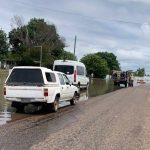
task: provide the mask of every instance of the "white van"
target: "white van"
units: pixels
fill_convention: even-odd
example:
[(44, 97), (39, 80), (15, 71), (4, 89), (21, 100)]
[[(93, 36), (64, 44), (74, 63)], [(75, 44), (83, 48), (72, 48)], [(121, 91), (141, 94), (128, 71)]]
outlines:
[(70, 81), (72, 81), (72, 83), (80, 88), (87, 88), (89, 83), (89, 78), (86, 77), (86, 68), (84, 64), (80, 62), (76, 61), (68, 60), (56, 60), (54, 61), (53, 70), (62, 72), (66, 74)]

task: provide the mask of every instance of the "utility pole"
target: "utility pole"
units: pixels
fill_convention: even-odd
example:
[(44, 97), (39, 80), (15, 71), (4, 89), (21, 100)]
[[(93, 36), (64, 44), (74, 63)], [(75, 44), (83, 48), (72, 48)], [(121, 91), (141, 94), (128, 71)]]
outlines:
[(29, 37), (28, 28), (26, 27), (25, 26), (26, 30), (26, 43), (28, 47), (29, 45)]
[(40, 68), (42, 65), (42, 45), (40, 46), (36, 46), (34, 47), (39, 47), (40, 49)]
[(74, 48), (74, 55), (75, 57), (76, 47), (76, 35), (75, 35)]
[(40, 46), (41, 50), (40, 57), (40, 68), (42, 65), (42, 46)]

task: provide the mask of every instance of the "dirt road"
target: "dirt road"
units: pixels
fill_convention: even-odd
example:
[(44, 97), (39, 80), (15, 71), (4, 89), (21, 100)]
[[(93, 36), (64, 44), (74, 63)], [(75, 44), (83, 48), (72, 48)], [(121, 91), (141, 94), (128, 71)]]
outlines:
[(144, 84), (143, 86), (131, 88), (122, 89), (102, 96), (96, 97), (84, 102), (80, 102), (74, 107), (67, 107), (62, 109), (56, 114), (48, 114), (39, 116), (35, 116), (21, 120), (10, 123), (0, 127), (0, 149), (16, 149), (32, 149), (36, 150), (39, 149), (41, 150), (46, 149), (51, 150), (55, 149), (60, 150), (103, 150), (150, 150), (150, 86)]

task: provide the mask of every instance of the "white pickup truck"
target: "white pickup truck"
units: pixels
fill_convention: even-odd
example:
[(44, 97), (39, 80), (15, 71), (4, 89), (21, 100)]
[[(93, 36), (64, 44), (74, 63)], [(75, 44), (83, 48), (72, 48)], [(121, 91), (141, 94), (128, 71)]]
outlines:
[(42, 104), (43, 108), (45, 107), (48, 110), (55, 112), (58, 110), (59, 106), (59, 102), (64, 101), (70, 101), (70, 105), (75, 105), (78, 95), (78, 88), (72, 85), (68, 79), (66, 75), (60, 72), (53, 71), (47, 68), (41, 67), (31, 67), (28, 66), (24, 67), (14, 67), (7, 78), (5, 82), (4, 89), (4, 95), (5, 99), (12, 102), (12, 107), (14, 107), (19, 111), (23, 111), (25, 106), (26, 105), (30, 103), (34, 104), (34, 105), (38, 106)]

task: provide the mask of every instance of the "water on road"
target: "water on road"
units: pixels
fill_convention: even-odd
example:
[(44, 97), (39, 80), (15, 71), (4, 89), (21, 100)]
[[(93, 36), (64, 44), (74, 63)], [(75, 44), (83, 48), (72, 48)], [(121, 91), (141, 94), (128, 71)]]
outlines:
[[(29, 116), (33, 114), (30, 113), (33, 112), (32, 108), (31, 106), (26, 108), (26, 113), (23, 114), (15, 113), (16, 110), (15, 109), (11, 107), (11, 103), (6, 101), (3, 96), (3, 87), (5, 80), (7, 76), (7, 72), (3, 73), (0, 73), (0, 125), (4, 124), (10, 121), (15, 120), (21, 119)], [(118, 89), (119, 88), (113, 85), (113, 81), (109, 80), (95, 79), (91, 79), (90, 81), (88, 90), (82, 90), (80, 96), (80, 101), (84, 101), (89, 99), (89, 97), (94, 97), (99, 95), (103, 95), (103, 94), (111, 92)], [(71, 104), (68, 102), (62, 102), (60, 105), (60, 107), (63, 107)]]

